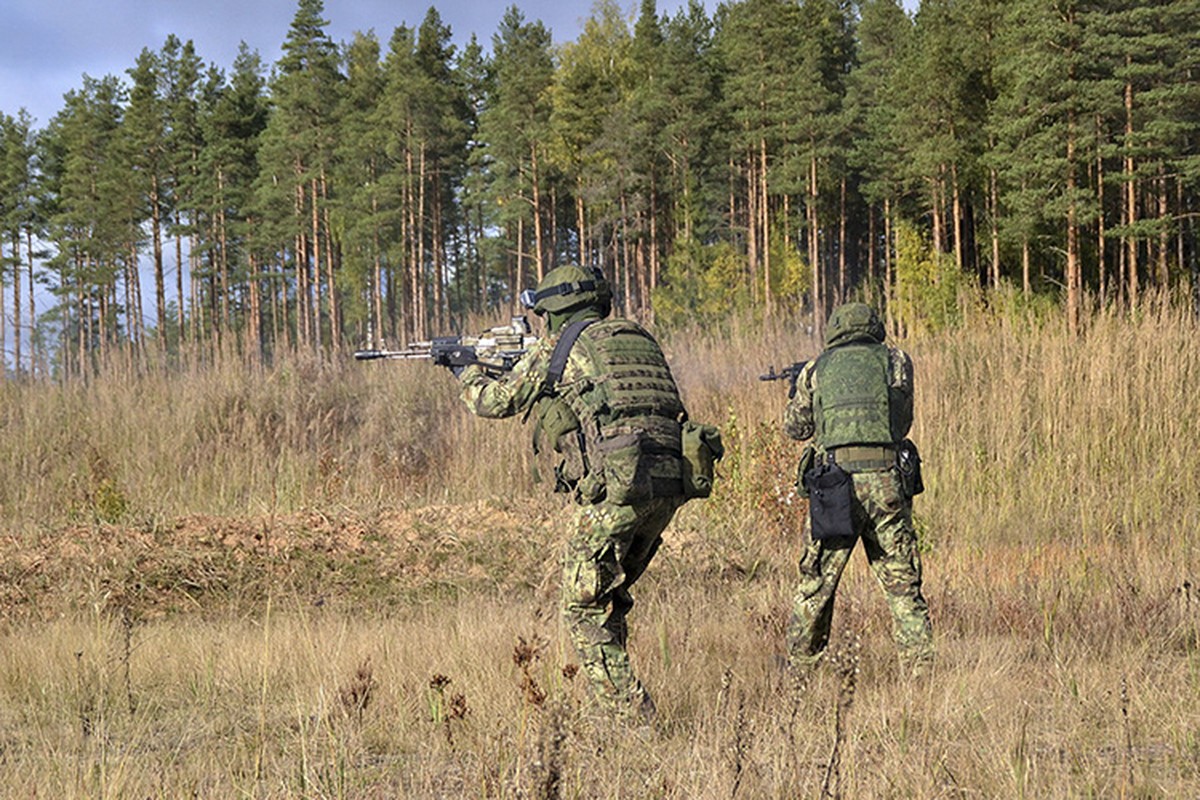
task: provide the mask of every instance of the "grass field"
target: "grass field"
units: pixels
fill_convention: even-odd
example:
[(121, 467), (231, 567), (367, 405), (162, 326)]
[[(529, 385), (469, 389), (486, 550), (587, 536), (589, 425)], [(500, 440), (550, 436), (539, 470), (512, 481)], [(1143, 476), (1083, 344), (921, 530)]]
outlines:
[(673, 332), (665, 344), (693, 417), (721, 424), (728, 449), (716, 495), (683, 508), (635, 596), (630, 650), (661, 712), (653, 728), (624, 728), (594, 714), (557, 618), (558, 556), (567, 509), (534, 480), (526, 427), (470, 418), (446, 373), (423, 364), (288, 364), (251, 372), (229, 364), (179, 374), (107, 375), (82, 386), (3, 385), (0, 396), (0, 797), (927, 798), (1200, 797), (1200, 449), (1200, 350), (1193, 321), (1164, 303), (1134, 319), (1097, 312), (1079, 337), (1025, 313), (969, 310), (963, 329), (901, 342), (917, 361), (917, 440), (925, 455), (927, 492), (915, 501), (939, 660), (920, 683), (901, 676), (892, 650), (886, 608), (861, 555), (854, 557), (838, 596), (830, 658), (803, 686), (792, 685), (778, 668), (804, 509), (790, 491), (798, 446), (779, 433), (785, 387), (756, 381), (759, 370), (816, 354), (800, 325), (736, 322), (716, 332)]

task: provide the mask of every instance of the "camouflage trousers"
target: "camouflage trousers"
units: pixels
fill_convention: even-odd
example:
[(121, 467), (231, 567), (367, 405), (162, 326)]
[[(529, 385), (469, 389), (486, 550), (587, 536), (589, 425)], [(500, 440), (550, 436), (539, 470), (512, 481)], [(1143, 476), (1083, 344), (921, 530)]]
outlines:
[(643, 573), (661, 544), (663, 531), (672, 518), (681, 501), (675, 498), (658, 498), (638, 505), (622, 506), (605, 503), (582, 506), (576, 511), (573, 530), (565, 553), (562, 593), (563, 610), (566, 627), (590, 682), (594, 697), (601, 705), (620, 714), (645, 713), (653, 707), (648, 694), (633, 672), (626, 647), (628, 632), (626, 618), (633, 605), (630, 589)]
[(911, 500), (903, 496), (896, 469), (853, 473), (854, 493), (852, 512), (855, 538), (812, 539), (810, 518), (804, 523), (807, 546), (799, 565), (800, 578), (794, 599), (792, 616), (788, 628), (789, 663), (796, 667), (810, 666), (817, 661), (829, 642), (836, 589), (857, 540), (861, 538), (871, 570), (884, 592), (892, 615), (893, 635), (902, 663), (914, 672), (922, 672), (933, 660), (932, 632), (928, 607), (921, 590), (921, 565), (912, 518)]

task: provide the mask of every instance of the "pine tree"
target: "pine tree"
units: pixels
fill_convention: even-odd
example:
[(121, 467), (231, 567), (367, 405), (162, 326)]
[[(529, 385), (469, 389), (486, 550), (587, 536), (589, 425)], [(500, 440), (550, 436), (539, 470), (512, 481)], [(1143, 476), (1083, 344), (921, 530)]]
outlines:
[(196, 186), (199, 206), (203, 209), (209, 241), (206, 248), (215, 264), (220, 312), (217, 318), (222, 330), (231, 329), (238, 324), (231, 307), (241, 299), (245, 315), (246, 345), (252, 355), (260, 352), (265, 344), (261, 327), (262, 309), (257, 271), (256, 228), (251, 216), (253, 184), (257, 171), (258, 143), (267, 123), (268, 111), (260, 57), (242, 42), (234, 62), (232, 76), (227, 83), (222, 75), (211, 75), (201, 120), (203, 146), (199, 156), (199, 171)]
[[(174, 236), (177, 314), (177, 326), (181, 339), (184, 335), (188, 304), (184, 289), (184, 275), (195, 269), (198, 255), (195, 238), (195, 205), (193, 185), (199, 172), (198, 157), (202, 145), (200, 128), (198, 96), (202, 64), (191, 41), (182, 42), (173, 34), (168, 36), (159, 54), (159, 63), (163, 81), (162, 94), (168, 113), (167, 152), (170, 156), (171, 224), (168, 231)], [(193, 336), (199, 336), (202, 329), (203, 313), (195, 298), (195, 277), (192, 281)], [(184, 259), (184, 238), (189, 240), (187, 268)]]
[(456, 71), (466, 104), (467, 120), (467, 147), (461, 206), (461, 221), (463, 245), (455, 275), (459, 311), (480, 312), (495, 305), (499, 279), (503, 278), (497, 269), (493, 275), (488, 268), (489, 260), (499, 266), (503, 258), (489, 257), (488, 229), (495, 217), (492, 204), (488, 200), (489, 175), (487, 149), (481, 137), (481, 116), (485, 111), (493, 90), (492, 64), (474, 34), (460, 55)]
[(1015, 230), (1022, 250), (1023, 284), (1030, 286), (1030, 254), (1033, 237), (1046, 224), (1065, 255), (1061, 273), (1065, 292), (1066, 316), (1071, 331), (1077, 330), (1082, 301), (1081, 226), (1095, 217), (1094, 196), (1083, 179), (1085, 155), (1094, 139), (1087, 109), (1088, 86), (1081, 65), (1083, 53), (1079, 2), (1064, 0), (1049, 4), (1022, 0), (1006, 8), (1005, 24), (996, 69), (998, 96), (993, 115), (995, 136), (1000, 149), (1001, 179), (1006, 185), (1007, 226)]
[[(503, 233), (502, 246), (508, 271), (509, 302), (514, 303), (521, 288), (527, 285), (531, 250), (534, 278), (539, 280), (546, 266), (538, 232), (546, 217), (545, 195), (547, 150), (552, 146), (550, 130), (551, 108), (551, 89), (556, 73), (550, 33), (540, 21), (528, 22), (515, 5), (506, 10), (492, 39), (491, 94), (479, 118), (479, 137), (485, 143), (482, 154), (492, 178), (490, 192)], [(586, 229), (578, 232), (579, 260), (585, 263)]]
[[(278, 233), (286, 232), (286, 238), (273, 243), (280, 252), (290, 252), (296, 275), (296, 338), (302, 347), (320, 347), (323, 340), (322, 308), (328, 308), (334, 347), (338, 346), (336, 282), (332, 278), (333, 260), (326, 213), (331, 191), (329, 180), (336, 132), (335, 116), (339, 103), (342, 78), (336, 45), (326, 35), (322, 0), (299, 0), (271, 88), (274, 109), (264, 133), (258, 189), (265, 194), (259, 201), (278, 210), (290, 202), (292, 213)], [(328, 290), (328, 306), (322, 304), (322, 277)]]
[(385, 259), (382, 222), (380, 214), (383, 155), (388, 133), (372, 121), (381, 101), (384, 79), (380, 56), (380, 45), (373, 33), (355, 35), (346, 52), (347, 81), (338, 114), (335, 179), (341, 189), (333, 207), (334, 226), (338, 233), (343, 261), (340, 287), (343, 291), (343, 313), (348, 326), (357, 330), (358, 339), (376, 347), (383, 332), (382, 279)]
[(414, 88), (418, 81), (415, 34), (411, 28), (402, 25), (393, 32), (383, 67), (382, 95), (369, 124), (384, 137), (379, 154), (382, 158), (378, 212), (385, 250), (383, 256), (386, 265), (383, 278), (386, 284), (387, 334), (404, 338), (423, 338), (423, 292), (419, 284), (416, 239), (416, 149)]
[(50, 123), (48, 147), (54, 151), (49, 164), (56, 172), (52, 179), (58, 197), (49, 235), (58, 252), (56, 263), (59, 273), (58, 293), (63, 327), (60, 354), (65, 375), (78, 374), (92, 364), (91, 357), (96, 352), (102, 364), (115, 337), (117, 277), (127, 238), (119, 205), (120, 183), (129, 170), (121, 152), (120, 129), (125, 92), (115, 76), (96, 79), (84, 75), (83, 88), (66, 93), (64, 108)]
[[(847, 158), (860, 177), (859, 190), (868, 204), (868, 243), (866, 249), (868, 293), (880, 285), (886, 298), (892, 282), (892, 249), (894, 217), (904, 195), (902, 135), (898, 128), (900, 113), (895, 94), (889, 89), (897, 79), (894, 74), (913, 26), (897, 0), (870, 0), (861, 5), (861, 18), (857, 29), (859, 45), (857, 67), (848, 75), (846, 105), (850, 140)], [(875, 233), (876, 218), (882, 219), (883, 235)], [(876, 267), (881, 260), (884, 268)]]
[(419, 151), (419, 174), (422, 211), (421, 246), (426, 254), (421, 263), (433, 292), (430, 320), (436, 329), (445, 330), (449, 305), (446, 295), (451, 269), (448, 259), (458, 222), (456, 199), (465, 169), (467, 136), (470, 126), (466, 96), (454, 70), (455, 47), (450, 43), (451, 31), (434, 8), (430, 8), (418, 32), (415, 56), (419, 79), (415, 107), (416, 114), (415, 125)]
[(137, 183), (136, 188), (143, 196), (150, 223), (150, 240), (152, 249), (158, 342), (164, 342), (166, 315), (163, 239), (168, 203), (166, 196), (170, 181), (167, 150), (167, 110), (159, 91), (162, 82), (157, 55), (144, 48), (138, 57), (134, 68), (127, 70), (133, 81), (130, 99), (123, 126), (131, 148), (131, 160)]
[[(28, 329), (33, 334), (33, 238), (38, 221), (37, 192), (34, 169), (35, 142), (30, 115), (22, 109), (15, 118), (0, 113), (0, 317), (4, 316), (3, 288), (6, 274), (12, 275), (13, 368), (19, 374), (23, 368), (22, 271), (29, 264), (28, 284), (31, 320)], [(29, 373), (34, 371), (34, 358), (31, 341)], [(2, 322), (0, 322), (0, 341), (6, 341)], [(5, 244), (9, 249), (8, 256), (3, 255)], [(0, 375), (5, 368), (0, 362)]]

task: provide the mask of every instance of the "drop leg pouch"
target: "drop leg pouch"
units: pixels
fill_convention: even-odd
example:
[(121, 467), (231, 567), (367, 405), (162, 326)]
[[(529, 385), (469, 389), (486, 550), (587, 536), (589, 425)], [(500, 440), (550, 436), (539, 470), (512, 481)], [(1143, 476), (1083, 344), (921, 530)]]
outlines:
[(812, 535), (814, 540), (854, 536), (852, 513), (852, 502), (854, 493), (852, 476), (836, 464), (821, 464), (810, 469), (804, 474), (803, 482), (808, 492)]

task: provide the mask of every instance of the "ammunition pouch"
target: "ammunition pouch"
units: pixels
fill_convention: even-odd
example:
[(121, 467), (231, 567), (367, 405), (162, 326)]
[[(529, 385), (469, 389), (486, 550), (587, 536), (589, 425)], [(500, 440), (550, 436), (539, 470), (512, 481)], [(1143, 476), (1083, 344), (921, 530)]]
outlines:
[(534, 447), (535, 453), (540, 451), (540, 440), (544, 435), (556, 452), (563, 453), (565, 435), (580, 429), (580, 421), (567, 403), (558, 396), (539, 400), (534, 430)]
[(705, 498), (711, 495), (714, 478), (714, 464), (724, 456), (724, 450), (719, 429), (715, 426), (686, 421), (681, 425), (681, 440), (683, 479), (683, 495), (687, 498)]
[(852, 513), (852, 506), (855, 495), (852, 475), (835, 463), (824, 463), (811, 468), (803, 474), (803, 484), (808, 491), (812, 539), (817, 540), (855, 536)]
[(911, 499), (925, 490), (921, 469), (921, 459), (916, 445), (909, 439), (904, 439), (898, 446), (896, 456), (896, 466), (900, 479), (901, 489), (906, 499)]
[(599, 464), (593, 463), (589, 465), (592, 472), (603, 474), (607, 498), (611, 502), (618, 505), (630, 505), (650, 500), (655, 495), (649, 461), (644, 455), (645, 447), (642, 442), (643, 434), (638, 431), (600, 440), (595, 447), (595, 456), (599, 456)]
[[(555, 482), (554, 492), (569, 492), (574, 490), (578, 481), (586, 472), (585, 455), (580, 422), (568, 404), (556, 396), (541, 398), (530, 411), (536, 413), (532, 437), (534, 455), (541, 454), (543, 438), (547, 439), (555, 452), (564, 457), (554, 468)], [(535, 460), (534, 471), (535, 482), (541, 481)]]

